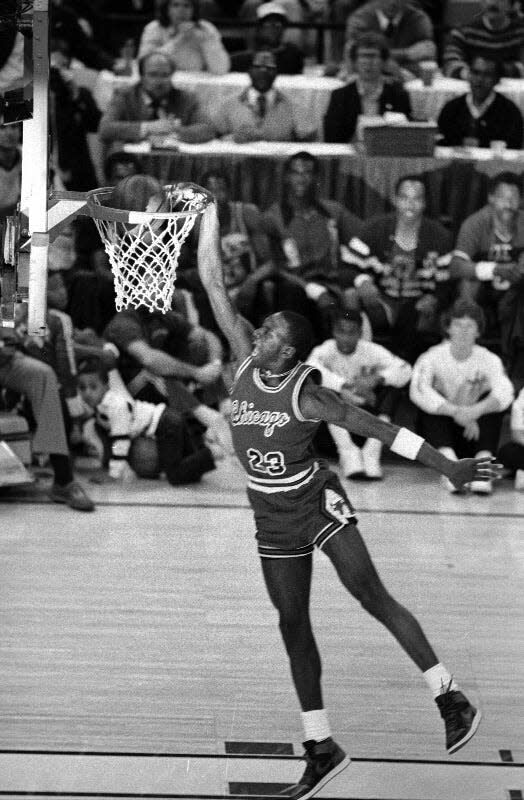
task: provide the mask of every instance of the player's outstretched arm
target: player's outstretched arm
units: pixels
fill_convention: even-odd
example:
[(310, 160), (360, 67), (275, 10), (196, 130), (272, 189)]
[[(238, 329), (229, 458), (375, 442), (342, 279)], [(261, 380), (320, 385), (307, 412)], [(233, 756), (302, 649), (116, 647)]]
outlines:
[(377, 438), (390, 448), (393, 452), (411, 460), (416, 460), (448, 477), (457, 488), (461, 488), (464, 484), (476, 480), (486, 480), (500, 477), (502, 466), (494, 462), (490, 456), (476, 459), (470, 458), (453, 461), (446, 457), (422, 438), (411, 431), (380, 419), (356, 406), (346, 402), (335, 392), (316, 385), (310, 380), (302, 390), (299, 401), (301, 413), (307, 419), (321, 419), (326, 422), (335, 424), (361, 436)]
[(228, 340), (232, 350), (239, 362), (248, 357), (252, 349), (252, 341), (247, 322), (238, 312), (231, 301), (224, 284), (220, 249), (219, 226), (216, 206), (214, 202), (206, 208), (201, 218), (198, 248), (198, 267), (200, 278), (208, 296), (217, 323)]

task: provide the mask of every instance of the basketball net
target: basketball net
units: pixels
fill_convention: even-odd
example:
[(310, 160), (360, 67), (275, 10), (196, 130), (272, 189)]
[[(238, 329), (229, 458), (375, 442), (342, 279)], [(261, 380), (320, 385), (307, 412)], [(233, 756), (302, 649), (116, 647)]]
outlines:
[(94, 220), (108, 256), (115, 281), (116, 310), (144, 307), (151, 311), (159, 311), (163, 313), (170, 312), (180, 251), (197, 218), (214, 198), (197, 184), (179, 183), (163, 187), (169, 204), (169, 211), (159, 212), (134, 212), (115, 209), (104, 205), (114, 188), (96, 189), (87, 194), (88, 211)]

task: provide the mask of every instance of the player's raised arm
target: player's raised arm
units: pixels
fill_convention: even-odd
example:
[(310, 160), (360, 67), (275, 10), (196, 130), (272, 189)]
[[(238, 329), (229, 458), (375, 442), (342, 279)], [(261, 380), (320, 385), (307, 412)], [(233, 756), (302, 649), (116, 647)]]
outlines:
[(319, 419), (337, 425), (366, 438), (377, 438), (389, 447), (392, 451), (410, 460), (416, 460), (448, 477), (457, 488), (462, 488), (465, 484), (475, 480), (489, 480), (501, 477), (501, 465), (494, 462), (491, 456), (476, 458), (466, 458), (455, 462), (449, 459), (422, 438), (408, 429), (387, 422), (343, 400), (336, 392), (320, 387), (310, 381), (303, 388), (299, 400), (301, 413), (307, 419)]
[(208, 296), (217, 323), (228, 340), (232, 350), (239, 362), (248, 357), (252, 350), (252, 341), (248, 324), (236, 309), (231, 301), (224, 284), (220, 248), (219, 227), (216, 204), (212, 203), (204, 211), (201, 219), (198, 249), (198, 267), (200, 278)]

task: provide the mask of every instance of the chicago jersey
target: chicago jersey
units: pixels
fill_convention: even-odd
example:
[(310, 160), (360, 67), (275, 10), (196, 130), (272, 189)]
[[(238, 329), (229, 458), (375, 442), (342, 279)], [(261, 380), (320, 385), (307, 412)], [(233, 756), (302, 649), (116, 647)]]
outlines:
[(271, 387), (264, 384), (259, 369), (254, 366), (250, 356), (238, 369), (232, 389), (231, 429), (235, 451), (249, 477), (248, 484), (249, 488), (266, 493), (291, 491), (309, 482), (319, 467), (314, 455), (312, 440), (320, 420), (306, 420), (301, 414), (298, 401), (300, 392), (308, 376), (312, 374), (318, 375), (317, 368), (299, 362), (277, 387)]

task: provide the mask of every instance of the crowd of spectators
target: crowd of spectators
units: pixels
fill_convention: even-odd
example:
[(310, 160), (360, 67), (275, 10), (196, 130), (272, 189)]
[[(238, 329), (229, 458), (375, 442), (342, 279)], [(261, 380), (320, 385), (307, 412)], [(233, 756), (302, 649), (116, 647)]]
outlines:
[[(325, 384), (382, 417), (394, 420), (400, 406), (411, 415), (412, 424), (447, 455), (501, 453), (518, 489), (524, 487), (523, 431), (524, 343), (524, 218), (521, 176), (501, 170), (490, 179), (485, 205), (456, 226), (427, 215), (427, 186), (423, 174), (403, 175), (396, 184), (390, 212), (368, 219), (319, 191), (320, 160), (307, 150), (307, 142), (359, 143), (366, 119), (392, 114), (408, 121), (414, 116), (405, 82), (421, 74), (425, 62), (439, 62), (443, 74), (467, 80), (464, 93), (442, 105), (437, 122), (444, 145), (489, 148), (493, 140), (520, 150), (524, 126), (519, 108), (496, 89), (501, 77), (523, 75), (524, 21), (518, 4), (505, 0), (480, 0), (475, 18), (450, 31), (443, 31), (442, 4), (400, 0), (314, 2), (239, 0), (134, 0), (132, 10), (144, 23), (133, 39), (126, 30), (104, 30), (104, 15), (129, 12), (129, 4), (100, 0), (52, 0), (50, 114), (52, 180), (55, 187), (84, 192), (101, 184), (89, 139), (96, 134), (103, 153), (106, 186), (145, 170), (140, 157), (126, 150), (126, 144), (146, 141), (199, 144), (220, 138), (233, 144), (264, 141), (297, 142), (296, 152), (283, 163), (282, 179), (264, 208), (236, 197), (227, 167), (202, 171), (197, 181), (216, 197), (225, 277), (230, 295), (250, 326), (257, 327), (267, 314), (286, 308), (308, 316), (313, 324), (317, 344), (309, 359), (320, 369)], [(148, 473), (139, 455), (131, 459), (132, 439), (156, 440), (158, 463), (152, 474), (164, 471), (172, 484), (197, 481), (232, 451), (227, 426), (229, 355), (195, 270), (199, 222), (182, 249), (172, 311), (163, 315), (140, 308), (116, 313), (111, 268), (92, 221), (80, 217), (54, 239), (49, 256), (47, 336), (28, 336), (24, 315), (0, 340), (0, 386), (2, 404), (30, 413), (34, 452), (48, 453), (54, 476), (51, 497), (83, 511), (94, 507), (86, 491), (74, 478), (72, 452), (97, 453), (110, 481)], [(337, 23), (323, 70), (345, 82), (330, 95), (321, 131), (298, 122), (293, 97), (274, 85), (279, 74), (300, 74), (313, 53), (309, 31), (293, 23)], [(207, 107), (196, 92), (174, 86), (175, 71), (205, 71), (220, 76), (231, 70), (245, 73), (245, 87), (217, 107)], [(345, 477), (382, 478), (380, 442), (361, 442), (333, 427), (330, 432)], [(14, 212), (20, 193), (20, 130), (0, 125), (0, 216)], [(77, 64), (127, 77), (103, 109), (74, 76)], [(21, 55), (18, 36), (2, 34), (6, 48), (0, 56), (0, 84)], [(235, 18), (251, 25), (226, 35)]]

